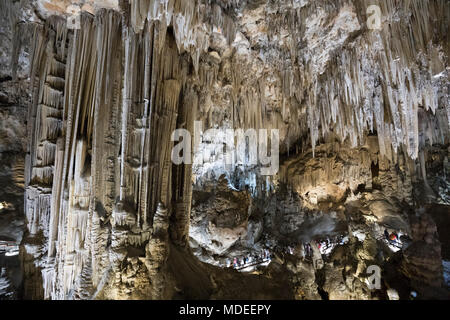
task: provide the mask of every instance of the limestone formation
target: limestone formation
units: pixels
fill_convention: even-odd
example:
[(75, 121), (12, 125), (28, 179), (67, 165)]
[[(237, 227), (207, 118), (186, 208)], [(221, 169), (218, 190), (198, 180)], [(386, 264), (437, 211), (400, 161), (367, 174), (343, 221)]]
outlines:
[[(11, 204), (14, 212), (3, 221), (16, 221), (13, 228), (0, 228), (0, 237), (19, 229), (16, 241), (21, 242), (22, 297), (32, 299), (128, 299), (217, 298), (386, 299), (393, 290), (404, 300), (410, 287), (420, 291), (422, 281), (444, 290), (442, 262), (447, 244), (431, 218), (418, 209), (438, 205), (448, 210), (450, 195), (449, 2), (445, 0), (378, 1), (380, 24), (375, 28), (368, 8), (373, 0), (40, 0), (0, 1), (0, 190), (0, 203)], [(243, 162), (224, 163), (225, 153), (230, 147), (221, 134), (207, 137), (209, 128), (226, 130), (277, 129), (279, 136), (279, 170), (269, 177), (260, 173), (264, 163), (249, 161), (269, 145), (252, 142), (231, 149), (232, 155), (242, 156)], [(172, 159), (174, 129), (184, 129), (191, 133), (192, 163), (175, 164)], [(380, 289), (368, 290), (366, 268), (375, 264), (388, 270), (401, 265), (401, 286), (388, 271)], [(10, 287), (5, 271), (1, 271), (0, 293)], [(399, 249), (392, 240), (398, 236), (403, 246)]]
[(430, 216), (424, 214), (412, 221), (412, 235), (413, 241), (405, 251), (403, 255), (403, 271), (412, 282), (427, 286), (440, 288), (443, 285), (442, 268), (441, 245), (437, 236), (436, 226)]

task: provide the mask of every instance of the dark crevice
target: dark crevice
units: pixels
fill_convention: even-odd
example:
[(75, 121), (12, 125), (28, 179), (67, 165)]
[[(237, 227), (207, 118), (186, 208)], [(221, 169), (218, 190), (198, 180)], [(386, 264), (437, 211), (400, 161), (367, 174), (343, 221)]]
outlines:
[(323, 300), (329, 300), (329, 296), (328, 292), (323, 289), (324, 284), (325, 286), (326, 276), (324, 268), (319, 270), (316, 270), (315, 277), (315, 281), (318, 287), (318, 292), (322, 299)]

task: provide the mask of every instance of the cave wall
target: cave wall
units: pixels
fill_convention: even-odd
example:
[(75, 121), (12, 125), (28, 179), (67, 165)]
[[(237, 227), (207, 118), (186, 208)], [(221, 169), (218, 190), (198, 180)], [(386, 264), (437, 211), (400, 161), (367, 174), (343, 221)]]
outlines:
[[(24, 179), (25, 157), (27, 141), (27, 113), (31, 97), (29, 88), (30, 84), (29, 74), (30, 70), (29, 58), (32, 48), (33, 17), (30, 0), (14, 1), (1, 0), (0, 5), (0, 141), (0, 240), (20, 244), (25, 232), (24, 195), (25, 183)], [(16, 299), (22, 297), (23, 277), (22, 267), (25, 267), (18, 255), (7, 257), (2, 251), (0, 259), (0, 283), (0, 299)]]
[[(103, 11), (95, 17), (83, 14), (81, 31), (70, 35), (63, 19), (51, 18), (37, 32), (32, 78), (37, 80), (33, 90), (34, 103), (29, 113), (29, 151), (27, 155), (27, 184), (26, 199), (28, 227), (32, 236), (41, 236), (49, 245), (41, 248), (42, 258), (46, 261), (43, 273), (46, 298), (70, 298), (78, 286), (97, 288), (102, 279), (112, 272), (117, 272), (124, 258), (131, 254), (129, 248), (143, 251), (153, 232), (153, 216), (158, 205), (172, 209), (172, 164), (170, 160), (170, 136), (177, 124), (182, 85), (187, 65), (178, 55), (174, 39), (156, 24), (146, 25), (146, 32), (137, 34), (122, 26), (122, 16), (113, 11)], [(175, 204), (184, 200), (183, 193), (178, 192)], [(177, 177), (180, 187), (185, 176)], [(178, 240), (184, 238), (174, 230)]]
[[(165, 297), (170, 294), (164, 287), (164, 267), (170, 251), (169, 241), (187, 247), (192, 193), (192, 180), (209, 179), (203, 170), (193, 171), (190, 165), (174, 166), (170, 159), (171, 145), (170, 136), (175, 127), (193, 131), (194, 120), (201, 120), (204, 127), (280, 129), (280, 153), (289, 157), (278, 175), (270, 178), (271, 183), (287, 183), (313, 207), (322, 201), (306, 199), (306, 194), (315, 188), (338, 202), (349, 188), (353, 193), (361, 184), (373, 189), (372, 163), (381, 171), (376, 182), (397, 198), (412, 204), (412, 183), (426, 168), (420, 156), (429, 145), (447, 146), (449, 141), (450, 109), (448, 95), (448, 37), (449, 6), (447, 1), (381, 1), (382, 30), (371, 30), (366, 26), (368, 1), (211, 1), (120, 1), (115, 5), (96, 2), (81, 15), (81, 29), (69, 30), (63, 17), (68, 1), (37, 1), (36, 11), (46, 21), (33, 25), (34, 46), (31, 55), (31, 103), (28, 109), (28, 143), (25, 167), (25, 206), (29, 237), (25, 248), (42, 274), (44, 297), (48, 299), (89, 298)], [(263, 197), (268, 180), (255, 177), (255, 184)]]

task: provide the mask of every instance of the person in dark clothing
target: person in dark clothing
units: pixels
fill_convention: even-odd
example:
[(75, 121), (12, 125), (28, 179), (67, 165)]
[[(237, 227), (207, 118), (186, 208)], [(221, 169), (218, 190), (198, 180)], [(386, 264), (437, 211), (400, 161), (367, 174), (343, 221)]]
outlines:
[(387, 229), (384, 230), (384, 235), (387, 241), (388, 239), (389, 241), (389, 231), (388, 233)]

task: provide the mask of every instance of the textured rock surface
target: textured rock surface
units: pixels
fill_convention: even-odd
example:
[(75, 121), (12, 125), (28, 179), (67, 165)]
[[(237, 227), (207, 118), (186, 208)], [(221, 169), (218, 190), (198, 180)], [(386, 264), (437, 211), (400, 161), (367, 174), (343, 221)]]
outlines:
[(441, 287), (443, 283), (442, 268), (441, 245), (437, 237), (437, 229), (435, 224), (429, 215), (423, 215), (411, 221), (412, 237), (413, 241), (403, 253), (403, 273), (414, 282), (418, 282), (423, 285), (434, 287)]
[[(31, 43), (33, 26), (29, 22), (33, 21), (34, 17), (32, 13), (30, 1), (20, 1), (14, 2), (4, 0), (0, 2), (0, 136), (0, 240), (20, 244), (25, 231), (23, 196), (24, 196), (24, 179), (25, 155), (27, 140), (26, 118), (30, 99), (29, 80)], [(2, 252), (0, 258), (1, 280), (0, 299), (22, 298), (22, 267), (19, 256), (7, 256)]]
[(251, 212), (251, 198), (249, 193), (245, 191), (241, 192), (230, 190), (228, 181), (223, 177), (219, 181), (217, 186), (212, 190), (205, 189), (201, 191), (194, 191), (193, 197), (194, 199), (191, 215), (190, 228), (189, 233), (191, 240), (190, 247), (198, 250), (200, 256), (203, 249), (207, 250), (209, 255), (221, 255), (242, 239), (246, 239), (248, 235), (249, 216)]

